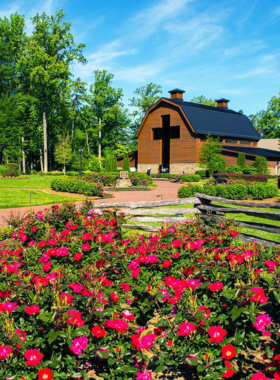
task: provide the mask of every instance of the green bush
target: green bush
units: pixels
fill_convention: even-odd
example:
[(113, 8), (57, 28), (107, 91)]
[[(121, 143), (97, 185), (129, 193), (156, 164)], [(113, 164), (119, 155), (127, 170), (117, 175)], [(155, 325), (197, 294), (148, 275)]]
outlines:
[(67, 174), (65, 175), (70, 176), (77, 176), (80, 174), (76, 171), (69, 171), (65, 173)]
[(20, 172), (21, 173), (18, 167), (18, 164), (14, 163), (8, 163), (10, 164), (6, 164), (7, 169), (3, 172), (3, 177), (16, 177), (20, 176)]
[(198, 185), (186, 185), (188, 186), (183, 186), (179, 188), (178, 193), (178, 198), (187, 198), (192, 197), (194, 196), (196, 192), (202, 192), (202, 186)]
[(35, 170), (31, 170), (31, 174), (34, 175), (38, 174), (37, 173), (37, 171)]
[(200, 175), (201, 178), (208, 178), (209, 176), (209, 172), (206, 170), (199, 170), (195, 171), (195, 173), (196, 174)]
[(89, 169), (89, 171), (97, 173), (95, 172), (101, 172), (102, 170), (102, 164), (100, 167), (99, 158), (95, 156), (92, 156), (91, 159), (88, 169)]
[(258, 156), (257, 156), (253, 165), (256, 169), (258, 174), (268, 174), (268, 165), (266, 157)]
[(8, 167), (4, 165), (0, 166), (0, 176), (2, 177), (6, 171), (7, 171)]
[(232, 165), (230, 166), (226, 169), (227, 174), (228, 173), (238, 173), (242, 174), (243, 172), (242, 168), (238, 165)]
[(243, 174), (249, 174), (253, 175), (258, 174), (257, 171), (257, 170), (254, 166), (250, 165), (252, 166), (245, 166), (243, 169)]
[(56, 191), (67, 192), (71, 193), (84, 194), (88, 196), (102, 196), (103, 194), (103, 189), (99, 186), (94, 183), (87, 183), (86, 181), (77, 179), (61, 178), (56, 178), (58, 179), (54, 179), (51, 183), (51, 189)]
[(181, 182), (199, 182), (201, 179), (200, 175), (196, 174), (190, 174), (186, 175), (182, 175), (181, 178)]
[(246, 160), (245, 153), (239, 153), (238, 156), (237, 161), (237, 165), (243, 169), (245, 168), (246, 164)]
[(272, 197), (278, 195), (278, 190), (277, 186), (264, 183), (258, 183), (253, 185), (233, 184), (223, 185), (225, 184), (217, 185), (203, 185), (205, 186), (193, 185), (183, 186), (179, 189), (178, 194), (178, 198), (192, 197), (197, 192), (212, 196), (216, 196), (228, 199), (256, 199), (260, 200)]
[(127, 171), (130, 172), (129, 159), (130, 158), (126, 155), (127, 156), (124, 156), (123, 160), (123, 164), (122, 169), (123, 171)]
[(218, 173), (224, 173), (226, 170), (226, 162), (223, 156), (219, 155), (217, 159), (217, 169)]

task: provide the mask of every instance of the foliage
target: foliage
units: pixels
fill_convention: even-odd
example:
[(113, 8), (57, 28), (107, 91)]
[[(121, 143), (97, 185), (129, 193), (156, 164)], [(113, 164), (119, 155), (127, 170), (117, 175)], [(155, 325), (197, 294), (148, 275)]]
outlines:
[(182, 175), (180, 179), (181, 182), (199, 182), (201, 179), (200, 175), (196, 174), (190, 174), (186, 175)]
[(2, 174), (4, 178), (13, 177), (18, 177), (20, 176), (20, 172), (16, 163), (8, 163), (10, 164), (6, 164), (6, 170), (4, 170), (3, 174)]
[(243, 172), (242, 168), (238, 165), (230, 165), (232, 166), (228, 166), (226, 170), (227, 173), (237, 173), (242, 174)]
[(122, 170), (125, 171), (130, 172), (129, 159), (129, 158), (126, 154), (123, 158), (123, 163)]
[(248, 174), (232, 173), (217, 173), (213, 175), (215, 179), (223, 178), (228, 179), (239, 179), (250, 182), (262, 182), (267, 183), (268, 179), (267, 175), (252, 175)]
[(199, 170), (195, 171), (195, 173), (196, 174), (200, 175), (200, 177), (205, 178), (209, 177), (209, 174), (207, 170)]
[(257, 174), (257, 169), (252, 165), (250, 166), (245, 166), (243, 169), (243, 173), (246, 174)]
[(219, 140), (219, 138), (215, 138), (207, 134), (207, 138), (201, 149), (199, 160), (200, 160), (200, 166), (204, 168), (209, 171), (210, 176), (213, 176), (214, 172), (219, 170), (219, 169), (221, 165), (221, 159), (222, 145)]
[(238, 156), (237, 161), (237, 165), (243, 169), (245, 168), (246, 164), (246, 160), (245, 153), (239, 153)]
[(72, 151), (70, 138), (71, 137), (67, 136), (65, 138), (59, 137), (58, 141), (55, 147), (54, 157), (55, 157), (56, 162), (63, 165), (63, 172), (66, 173), (66, 166), (70, 161), (71, 163), (72, 155)]
[(93, 172), (99, 172), (103, 170), (102, 166), (100, 166), (100, 162), (98, 157), (96, 156), (92, 156), (91, 159), (89, 166), (89, 170), (91, 170)]
[[(118, 226), (123, 221), (117, 218), (115, 212), (95, 210), (88, 202), (77, 210), (71, 204), (28, 215), (22, 228), (12, 229), (12, 249), (1, 249), (1, 273), (6, 273), (0, 278), (1, 299), (1, 349), (0, 378), (24, 377), (29, 380), (40, 379), (45, 374), (54, 379), (80, 378), (84, 380), (95, 375), (112, 380), (152, 379), (152, 375), (164, 371), (165, 375), (180, 370), (186, 379), (217, 379), (234, 377), (249, 380), (253, 374), (268, 371), (272, 376), (278, 366), (278, 349), (279, 259), (273, 250), (253, 245), (238, 246), (234, 240), (238, 232), (225, 223), (211, 224), (207, 227), (202, 220), (191, 221), (173, 226), (164, 226), (158, 234), (123, 240)], [(262, 360), (263, 355), (271, 360)]]
[(264, 175), (268, 174), (269, 170), (268, 169), (268, 163), (266, 157), (258, 156), (257, 156), (253, 165), (256, 169), (258, 174), (264, 174)]
[(198, 96), (191, 99), (190, 102), (202, 104), (209, 106), (217, 107), (216, 106), (216, 101), (215, 103), (214, 99), (208, 98), (202, 95), (200, 96)]
[(222, 173), (226, 171), (226, 163), (225, 158), (221, 155), (219, 155), (217, 159), (217, 171), (220, 173)]
[(88, 196), (104, 196), (104, 193), (102, 187), (93, 183), (89, 183), (83, 180), (78, 179), (59, 178), (55, 179), (51, 182), (51, 189), (57, 191), (73, 193), (84, 194)]
[(134, 121), (134, 126), (132, 131), (135, 135), (141, 123), (143, 118), (150, 107), (151, 107), (159, 100), (162, 93), (162, 87), (151, 82), (151, 83), (136, 89), (133, 94), (137, 95), (128, 101), (130, 101), (129, 106), (137, 108), (132, 114)]
[(73, 171), (69, 171), (65, 173), (67, 174), (65, 175), (70, 176), (79, 176), (79, 172)]
[(256, 199), (260, 200), (273, 197), (278, 195), (278, 187), (274, 185), (270, 185), (265, 183), (260, 182), (253, 185), (237, 184), (212, 184), (208, 184), (203, 186), (197, 185), (193, 185), (183, 186), (179, 189), (178, 194), (179, 198), (193, 197), (196, 192), (212, 196), (216, 196), (228, 199)]

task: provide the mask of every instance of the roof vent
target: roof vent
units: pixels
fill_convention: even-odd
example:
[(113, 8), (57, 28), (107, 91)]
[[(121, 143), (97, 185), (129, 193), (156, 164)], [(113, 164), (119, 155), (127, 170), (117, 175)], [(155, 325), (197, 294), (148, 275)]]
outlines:
[(219, 108), (223, 108), (228, 109), (228, 102), (231, 101), (224, 98), (220, 98), (222, 99), (218, 99), (214, 101), (217, 103), (217, 107)]
[(176, 89), (169, 91), (170, 95), (170, 98), (173, 99), (179, 99), (183, 100), (183, 93), (185, 93), (185, 91), (183, 90), (181, 90), (177, 88)]

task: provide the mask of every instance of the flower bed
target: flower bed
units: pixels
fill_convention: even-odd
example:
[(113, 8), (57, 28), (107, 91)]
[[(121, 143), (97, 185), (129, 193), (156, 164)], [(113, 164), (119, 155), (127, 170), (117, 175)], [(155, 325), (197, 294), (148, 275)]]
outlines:
[(17, 380), (86, 379), (96, 374), (106, 379), (125, 379), (150, 380), (163, 370), (183, 373), (185, 379), (252, 379), (279, 378), (279, 286), (279, 254), (257, 246), (237, 246), (233, 239), (238, 233), (225, 224), (213, 224), (208, 228), (199, 220), (164, 227), (158, 234), (122, 239), (115, 212), (95, 211), (90, 204), (84, 204), (78, 211), (72, 204), (28, 215), (23, 226), (9, 233), (10, 239), (5, 241), (0, 254), (0, 324), (0, 378)]
[(224, 184), (218, 185), (210, 184), (202, 186), (198, 185), (194, 185), (182, 186), (178, 191), (178, 197), (180, 198), (193, 197), (197, 191), (198, 192), (213, 196), (217, 196), (229, 199), (251, 199), (260, 200), (273, 197), (278, 195), (279, 191), (277, 185), (271, 185), (263, 183), (257, 183), (253, 185), (235, 184)]
[(84, 194), (88, 196), (98, 196), (102, 197), (105, 195), (103, 189), (99, 184), (91, 183), (87, 183), (86, 181), (78, 179), (64, 178), (56, 178), (58, 179), (54, 179), (51, 183), (51, 189), (57, 191), (73, 193)]

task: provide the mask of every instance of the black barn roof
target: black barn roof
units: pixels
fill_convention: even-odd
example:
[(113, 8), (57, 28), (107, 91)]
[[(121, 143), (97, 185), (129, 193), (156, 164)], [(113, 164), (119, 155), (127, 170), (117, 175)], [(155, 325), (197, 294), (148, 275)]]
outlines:
[(190, 122), (194, 130), (198, 134), (205, 135), (209, 134), (213, 136), (233, 137), (235, 138), (248, 139), (257, 141), (261, 138), (248, 117), (232, 110), (228, 109), (209, 106), (196, 103), (188, 102), (178, 99), (160, 98), (167, 101), (179, 106), (180, 106), (185, 115)]
[(278, 151), (257, 147), (247, 147), (235, 146), (231, 146), (223, 145), (223, 150), (228, 151), (230, 151), (240, 153), (242, 152), (248, 155), (257, 156), (261, 156), (265, 157), (269, 159), (279, 160), (280, 162), (280, 151)]

